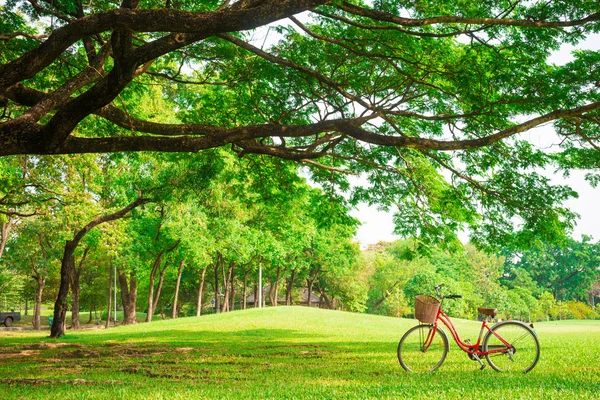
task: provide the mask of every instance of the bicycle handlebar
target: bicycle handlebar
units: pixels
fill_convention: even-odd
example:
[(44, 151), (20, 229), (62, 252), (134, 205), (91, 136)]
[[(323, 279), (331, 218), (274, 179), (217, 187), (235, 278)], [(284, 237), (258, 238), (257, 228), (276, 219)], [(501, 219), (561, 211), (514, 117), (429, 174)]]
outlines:
[(462, 298), (462, 295), (453, 294), (447, 295), (444, 296), (440, 295), (440, 290), (444, 285), (445, 284), (442, 284), (434, 286), (436, 293), (441, 299), (457, 299)]

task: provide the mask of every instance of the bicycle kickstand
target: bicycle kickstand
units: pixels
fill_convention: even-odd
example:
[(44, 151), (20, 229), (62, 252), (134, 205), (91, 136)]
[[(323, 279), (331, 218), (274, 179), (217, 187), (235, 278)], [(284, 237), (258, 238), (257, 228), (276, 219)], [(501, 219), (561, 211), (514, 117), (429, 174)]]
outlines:
[(480, 366), (480, 370), (481, 370), (485, 369), (486, 365), (479, 357), (477, 354), (473, 354), (473, 358), (475, 358), (475, 360), (479, 362)]

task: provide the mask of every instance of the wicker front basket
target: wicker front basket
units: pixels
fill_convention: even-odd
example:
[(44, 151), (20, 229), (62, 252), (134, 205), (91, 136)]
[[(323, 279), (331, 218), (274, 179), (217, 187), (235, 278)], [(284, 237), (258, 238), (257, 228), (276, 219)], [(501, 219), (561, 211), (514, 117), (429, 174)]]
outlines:
[(429, 324), (433, 323), (436, 319), (438, 311), (440, 306), (440, 302), (434, 297), (427, 295), (417, 295), (415, 298), (415, 318), (421, 322)]

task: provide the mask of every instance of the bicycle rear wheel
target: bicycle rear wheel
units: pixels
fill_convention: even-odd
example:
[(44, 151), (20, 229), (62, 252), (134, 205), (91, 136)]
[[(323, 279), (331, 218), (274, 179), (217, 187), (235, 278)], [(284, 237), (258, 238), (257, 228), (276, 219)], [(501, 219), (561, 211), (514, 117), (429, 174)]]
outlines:
[(398, 346), (398, 359), (400, 364), (405, 370), (415, 372), (432, 372), (441, 366), (445, 360), (449, 347), (447, 336), (441, 329), (434, 329), (433, 325), (419, 325), (412, 328), (405, 333), (401, 339)]
[[(506, 321), (495, 325), (485, 336), (482, 346), (483, 352), (501, 350), (501, 352), (487, 354), (486, 358), (490, 366), (497, 371), (501, 372), (508, 371), (522, 372), (526, 373), (533, 369), (539, 360), (540, 352), (540, 347), (535, 332), (523, 323), (516, 321)], [(501, 337), (508, 345), (504, 344), (499, 337)]]

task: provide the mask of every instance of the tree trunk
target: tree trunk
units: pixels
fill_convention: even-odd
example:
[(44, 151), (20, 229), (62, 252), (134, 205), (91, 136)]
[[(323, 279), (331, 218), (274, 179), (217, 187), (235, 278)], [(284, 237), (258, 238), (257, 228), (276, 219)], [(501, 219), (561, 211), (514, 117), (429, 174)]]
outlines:
[(177, 308), (179, 291), (181, 279), (182, 274), (186, 259), (182, 259), (182, 260), (179, 266), (174, 297), (172, 311), (172, 317), (173, 319), (177, 318), (178, 314), (178, 306)]
[(260, 306), (256, 303), (258, 303), (258, 286), (256, 285), (254, 285), (254, 308), (258, 308)]
[(290, 307), (293, 303), (292, 294), (295, 277), (296, 271), (297, 270), (292, 268), (290, 277), (287, 279), (286, 296), (286, 305)]
[(89, 311), (89, 317), (87, 323), (88, 325), (92, 323), (93, 317), (92, 318), (92, 313), (93, 309), (95, 312), (95, 305), (91, 305), (93, 306), (90, 306)]
[(234, 311), (235, 303), (235, 287), (234, 283), (235, 279), (235, 264), (233, 263), (231, 264), (230, 279), (230, 304), (229, 309), (230, 311)]
[(332, 303), (329, 299), (325, 292), (321, 289), (319, 287), (320, 296), (321, 300), (325, 303), (325, 307), (329, 309), (333, 309)]
[(79, 319), (80, 311), (80, 288), (79, 275), (76, 270), (73, 274), (73, 280), (71, 289), (72, 297), (72, 311), (71, 309), (72, 317), (72, 323), (71, 328), (75, 330), (80, 329), (80, 323)]
[(219, 252), (217, 252), (217, 261), (215, 264), (214, 274), (215, 282), (214, 286), (215, 306), (215, 313), (219, 313), (220, 311), (220, 307), (219, 284), (219, 270), (222, 264), (222, 254)]
[(156, 257), (151, 270), (149, 283), (148, 306), (147, 311), (146, 322), (152, 322), (152, 317), (154, 313), (154, 289), (156, 274), (161, 263), (164, 252), (161, 251)]
[(222, 312), (226, 312), (229, 311), (229, 274), (230, 270), (229, 267), (226, 274), (225, 270), (225, 266), (223, 261), (221, 271), (223, 282), (223, 288), (224, 296), (222, 306)]
[(279, 282), (281, 274), (281, 267), (277, 268), (276, 276), (275, 280), (271, 283), (271, 287), (269, 292), (269, 296), (270, 300), (272, 306), (277, 306), (278, 304), (278, 290)]
[(378, 308), (392, 293), (392, 291), (400, 282), (401, 281), (397, 281), (385, 291), (377, 302), (373, 305), (372, 310), (374, 310)]
[(34, 310), (33, 323), (33, 328), (38, 331), (41, 327), (41, 323), (40, 319), (41, 313), (41, 308), (43, 291), (45, 286), (45, 282), (46, 278), (42, 275), (38, 275), (36, 279), (36, 294)]
[(1, 226), (0, 227), (0, 258), (1, 258), (11, 229), (12, 225), (12, 220), (9, 216), (7, 222), (2, 222)]
[(77, 268), (74, 268), (72, 276), (71, 290), (72, 296), (72, 330), (80, 329), (80, 322), (79, 318), (80, 312), (80, 278), (84, 262), (86, 258), (89, 251), (90, 247), (86, 247), (86, 248)]
[(322, 267), (323, 266), (319, 266), (316, 270), (313, 276), (308, 278), (307, 280), (308, 292), (308, 296), (307, 303), (308, 307), (311, 307), (311, 303), (312, 303), (311, 299), (312, 295), (313, 285)]
[(136, 316), (137, 288), (137, 282), (135, 272), (130, 272), (129, 283), (128, 286), (127, 277), (123, 271), (119, 268), (118, 275), (124, 314), (123, 325), (133, 324), (137, 323)]
[(169, 261), (167, 260), (163, 268), (160, 273), (156, 294), (153, 305), (153, 311), (157, 308), (160, 297), (161, 292), (163, 283), (164, 283), (164, 278), (167, 267), (168, 269)]
[(199, 284), (198, 293), (197, 306), (197, 310), (196, 315), (197, 317), (201, 316), (202, 302), (203, 292), (206, 272), (208, 268), (208, 266), (206, 266), (202, 271), (201, 278)]
[(222, 311), (225, 312), (232, 311), (231, 301), (231, 297), (233, 293), (232, 287), (233, 285), (233, 272), (234, 264), (235, 263), (231, 262), (228, 269), (225, 275), (224, 264), (223, 262), (223, 278), (224, 284), (223, 289), (225, 294), (223, 300)]
[(247, 299), (246, 301), (247, 295), (247, 278), (251, 268), (249, 267), (248, 269), (244, 269), (243, 284), (242, 306), (242, 310), (246, 310), (247, 306)]
[(52, 324), (50, 337), (57, 338), (63, 335), (66, 327), (66, 321), (67, 303), (69, 288), (74, 267), (73, 255), (78, 245), (86, 234), (97, 225), (124, 217), (129, 211), (142, 204), (149, 202), (149, 200), (142, 197), (140, 192), (136, 200), (117, 212), (96, 218), (75, 234), (73, 240), (67, 241), (65, 247), (61, 264), (61, 279), (58, 293), (54, 308), (54, 319)]
[(66, 242), (61, 265), (60, 284), (57, 299), (54, 308), (54, 319), (52, 324), (50, 337), (57, 338), (63, 335), (66, 329), (66, 316), (68, 309), (68, 295), (74, 269), (74, 263), (73, 254), (79, 242), (80, 241), (70, 240)]
[(113, 268), (111, 264), (109, 267), (109, 282), (108, 297), (107, 308), (108, 306), (107, 317), (105, 324), (105, 328), (107, 328), (110, 326), (111, 314), (112, 305), (112, 301), (113, 279)]

